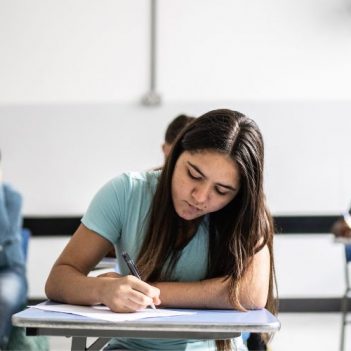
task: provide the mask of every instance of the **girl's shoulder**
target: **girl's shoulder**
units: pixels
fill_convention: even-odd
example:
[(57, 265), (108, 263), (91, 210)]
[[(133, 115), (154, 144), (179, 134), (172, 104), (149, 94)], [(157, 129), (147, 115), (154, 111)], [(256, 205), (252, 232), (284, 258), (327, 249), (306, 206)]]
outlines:
[(128, 171), (121, 174), (112, 179), (111, 181), (113, 184), (124, 183), (128, 183), (132, 185), (148, 184), (153, 183), (157, 184), (161, 171), (159, 170), (155, 170), (157, 171), (144, 171), (142, 172)]
[(108, 183), (115, 191), (125, 190), (123, 191), (133, 191), (145, 189), (150, 189), (155, 190), (158, 183), (159, 178), (161, 171), (157, 170), (158, 171), (153, 171), (135, 172), (131, 171), (125, 172), (110, 180)]

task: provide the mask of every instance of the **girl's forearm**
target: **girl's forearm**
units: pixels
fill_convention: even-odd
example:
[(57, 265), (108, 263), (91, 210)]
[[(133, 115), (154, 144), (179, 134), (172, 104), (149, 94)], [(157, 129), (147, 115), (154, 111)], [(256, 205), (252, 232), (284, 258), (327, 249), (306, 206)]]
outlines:
[(104, 284), (103, 279), (98, 279), (94, 277), (88, 277), (67, 265), (58, 265), (60, 266), (55, 266), (50, 274), (45, 287), (46, 294), (49, 299), (57, 301), (71, 304), (92, 305), (101, 303), (100, 294), (99, 292), (101, 288), (102, 284)]
[(163, 306), (168, 307), (198, 308), (221, 309), (233, 308), (229, 300), (228, 293), (228, 281), (221, 278), (215, 278), (201, 281), (191, 282), (161, 282), (153, 284), (155, 286), (159, 288), (161, 292), (160, 298)]
[[(230, 280), (223, 277), (220, 277), (196, 282), (161, 282), (154, 284), (161, 290), (161, 300), (164, 305), (173, 307), (206, 308), (231, 309), (240, 308), (229, 296), (229, 288)], [(270, 261), (268, 249), (266, 245), (260, 252), (256, 253), (249, 267), (239, 283), (238, 297), (238, 301), (241, 306), (246, 309), (258, 309), (263, 308), (266, 304), (268, 294)]]
[[(238, 308), (233, 303), (229, 296), (229, 280), (222, 277), (195, 282), (161, 282), (152, 284), (160, 289), (161, 293), (160, 297), (162, 302), (162, 306), (167, 307), (197, 308), (220, 309), (233, 309)], [(246, 309), (253, 309), (264, 308), (266, 301), (266, 293), (265, 288), (261, 291), (258, 286), (249, 285), (243, 283), (239, 291), (239, 303)]]
[(53, 270), (50, 275), (46, 285), (46, 294), (50, 299), (71, 304), (86, 305), (104, 304), (115, 312), (132, 312), (148, 306), (153, 303), (156, 305), (160, 305), (159, 294), (159, 290), (133, 276), (107, 275), (96, 277), (88, 277), (72, 267), (68, 265), (57, 265)]

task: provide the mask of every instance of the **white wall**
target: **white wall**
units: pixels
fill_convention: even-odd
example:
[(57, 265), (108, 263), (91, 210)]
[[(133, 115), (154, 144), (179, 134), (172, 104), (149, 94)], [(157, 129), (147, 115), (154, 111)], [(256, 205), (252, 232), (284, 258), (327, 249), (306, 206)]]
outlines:
[(351, 78), (350, 4), (347, 0), (245, 1), (220, 0), (158, 1), (158, 89), (164, 100), (161, 108), (147, 108), (140, 105), (141, 98), (148, 90), (149, 60), (148, 51), (149, 1), (86, 1), (0, 0), (0, 146), (3, 152), (5, 178), (15, 183), (25, 194), (25, 215), (79, 214), (84, 211), (92, 195), (103, 182), (126, 169), (145, 169), (161, 163), (162, 159), (159, 147), (167, 123), (179, 112), (200, 114), (212, 108), (230, 107), (251, 115), (261, 126), (267, 145), (266, 180), (267, 195), (273, 212), (278, 214), (315, 213), (337, 213), (349, 204), (351, 163), (345, 161), (349, 143), (351, 100), (349, 85)]
[[(341, 296), (345, 288), (344, 277), (343, 254), (343, 248), (341, 244), (336, 244), (333, 242), (332, 235), (324, 235), (280, 235), (275, 237), (275, 259), (279, 298), (332, 298)], [(28, 266), (29, 294), (30, 298), (42, 298), (45, 296), (44, 291), (45, 281), (54, 262), (69, 239), (68, 237), (35, 237), (31, 239), (29, 247)]]
[(79, 215), (83, 213), (93, 195), (102, 184), (112, 177), (126, 170), (143, 170), (162, 164), (162, 156), (160, 146), (167, 123), (180, 111), (198, 115), (212, 108), (224, 106), (241, 110), (252, 116), (261, 127), (266, 143), (266, 191), (269, 204), (274, 214), (335, 214), (345, 209), (349, 205), (351, 190), (351, 162), (347, 162), (347, 151), (350, 146), (349, 132), (351, 128), (351, 102), (312, 102), (288, 101), (166, 104), (159, 108), (147, 108), (136, 105), (80, 105), (0, 106), (0, 137), (3, 154), (4, 178), (15, 184), (24, 195), (24, 214), (29, 215)]
[[(351, 114), (350, 82), (351, 78), (351, 13), (349, 0), (241, 1), (219, 0), (159, 1), (158, 16), (158, 91), (162, 94), (163, 104), (160, 108), (147, 108), (140, 105), (141, 98), (148, 91), (148, 44), (149, 16), (148, 1), (78, 0), (73, 1), (13, 0), (0, 0), (0, 145), (3, 155), (4, 178), (16, 185), (25, 196), (24, 215), (81, 215), (95, 191), (108, 179), (125, 170), (147, 169), (161, 163), (162, 156), (159, 148), (167, 123), (180, 112), (197, 115), (214, 108), (225, 107), (237, 109), (252, 116), (262, 128), (266, 144), (266, 192), (273, 214), (336, 214), (349, 205), (351, 190), (350, 176), (351, 164), (347, 157), (350, 146)], [(293, 237), (278, 237), (276, 252), (281, 296), (335, 296), (342, 292), (341, 262), (341, 248), (329, 241), (330, 237)], [(29, 262), (29, 277), (32, 297), (42, 296), (43, 279), (66, 239), (33, 238)]]
[(0, 62), (0, 103), (7, 104), (68, 102), (125, 101), (138, 98), (147, 85), (146, 65), (148, 14), (146, 10), (147, 1), (81, 0), (70, 1), (64, 0), (34, 0), (29, 2), (22, 0), (0, 0), (0, 45), (1, 49)]
[[(268, 0), (264, 1), (226, 0), (164, 0), (158, 2), (158, 85), (165, 102), (174, 101), (207, 101), (249, 99), (350, 99), (349, 82), (351, 77), (350, 4), (348, 0)], [(73, 1), (65, 0), (0, 0), (0, 104), (94, 102), (137, 102), (148, 88), (148, 53), (149, 13), (148, 0), (77, 0)]]

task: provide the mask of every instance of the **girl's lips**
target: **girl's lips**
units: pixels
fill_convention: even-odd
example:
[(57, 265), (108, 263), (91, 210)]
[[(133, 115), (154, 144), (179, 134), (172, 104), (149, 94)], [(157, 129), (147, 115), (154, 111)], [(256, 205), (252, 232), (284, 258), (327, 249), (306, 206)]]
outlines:
[(203, 215), (203, 211), (190, 203), (188, 201), (184, 200), (181, 206), (181, 209), (180, 213), (181, 213), (180, 217), (184, 218), (186, 220), (192, 220), (199, 217), (199, 216)]
[(186, 201), (185, 201), (190, 208), (194, 210), (199, 212), (202, 211), (201, 209), (197, 207)]

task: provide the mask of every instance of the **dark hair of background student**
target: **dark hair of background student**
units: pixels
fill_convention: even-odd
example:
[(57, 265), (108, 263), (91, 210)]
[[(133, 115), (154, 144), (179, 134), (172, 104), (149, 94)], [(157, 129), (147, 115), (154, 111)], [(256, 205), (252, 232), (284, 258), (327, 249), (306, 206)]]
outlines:
[(182, 115), (179, 115), (170, 122), (167, 128), (165, 133), (164, 142), (162, 146), (162, 149), (165, 156), (165, 160), (167, 158), (170, 152), (172, 146), (178, 136), (183, 129), (194, 120), (197, 118), (183, 114), (180, 114)]
[(170, 144), (174, 142), (176, 138), (184, 127), (195, 119), (195, 117), (184, 115), (186, 114), (181, 114), (171, 121), (171, 122), (168, 126), (165, 133), (165, 141)]

